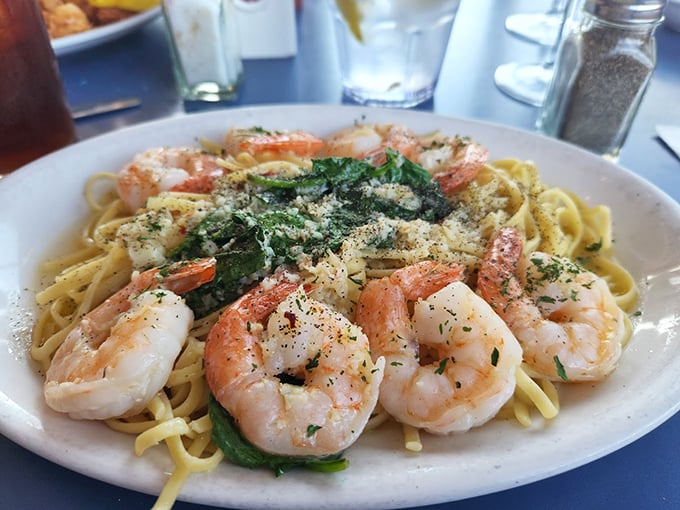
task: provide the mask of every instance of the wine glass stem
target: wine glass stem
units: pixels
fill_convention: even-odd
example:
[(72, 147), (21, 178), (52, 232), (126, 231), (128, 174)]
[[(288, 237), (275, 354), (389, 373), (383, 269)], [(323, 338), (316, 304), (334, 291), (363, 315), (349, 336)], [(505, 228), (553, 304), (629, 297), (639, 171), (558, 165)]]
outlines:
[(566, 9), (569, 0), (553, 0), (553, 1), (549, 9), (546, 13), (548, 15), (560, 16)]

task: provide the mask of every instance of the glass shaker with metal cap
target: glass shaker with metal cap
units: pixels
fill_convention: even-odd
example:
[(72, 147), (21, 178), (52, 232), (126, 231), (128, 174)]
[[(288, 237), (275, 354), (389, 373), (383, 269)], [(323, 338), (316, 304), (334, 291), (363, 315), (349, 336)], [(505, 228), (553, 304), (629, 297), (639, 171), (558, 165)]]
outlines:
[(537, 128), (547, 134), (575, 144), (615, 161), (625, 140), (656, 65), (656, 47), (654, 32), (662, 20), (666, 0), (583, 0), (582, 9), (574, 9), (574, 22), (568, 24), (556, 60), (553, 78), (537, 121)]

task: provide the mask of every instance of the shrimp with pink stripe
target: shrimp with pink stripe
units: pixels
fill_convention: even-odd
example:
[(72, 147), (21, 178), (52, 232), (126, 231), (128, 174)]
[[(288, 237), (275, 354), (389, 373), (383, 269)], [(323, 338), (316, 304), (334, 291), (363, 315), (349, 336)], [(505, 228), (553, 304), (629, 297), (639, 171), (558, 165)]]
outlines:
[(523, 253), (523, 244), (520, 232), (511, 226), (498, 230), (491, 239), (478, 274), (478, 286), (481, 294), (507, 323), (522, 345), (525, 363), (534, 372), (551, 380), (576, 381), (601, 380), (615, 369), (622, 353), (622, 341), (626, 335), (624, 312), (619, 307), (606, 282), (601, 278), (567, 259), (540, 252)]
[[(123, 167), (117, 176), (117, 192), (125, 204), (128, 211), (132, 213), (143, 207), (147, 199), (164, 191), (171, 191), (195, 193), (212, 193), (216, 179), (226, 174), (229, 170), (219, 162), (223, 154), (213, 154), (203, 149), (190, 147), (176, 147), (162, 148), (158, 147), (147, 150), (135, 156), (132, 161)], [(300, 131), (285, 132), (264, 130), (259, 128), (231, 128), (225, 136), (223, 151), (226, 155), (236, 156), (240, 152), (247, 152), (253, 155), (279, 157), (287, 153), (300, 157), (312, 157), (323, 147), (324, 142), (313, 135)]]
[(385, 358), (385, 374), (380, 391), (380, 404), (398, 422), (438, 434), (467, 431), (492, 419), (513, 394), (515, 387), (515, 370), (521, 364), (522, 354), (519, 344), (507, 326), (491, 307), (462, 281), (464, 274), (462, 266), (425, 261), (396, 271), (391, 276), (369, 281), (360, 295), (355, 320), (368, 336), (372, 354)]
[(273, 156), (280, 156), (287, 153), (300, 157), (306, 157), (310, 158), (318, 154), (324, 146), (324, 141), (309, 133), (302, 131), (271, 131), (256, 127), (250, 128), (240, 128), (234, 127), (229, 130), (223, 140), (227, 155), (236, 156), (241, 152), (246, 152), (252, 155), (260, 155), (268, 153)]
[(384, 366), (383, 358), (372, 361), (367, 338), (360, 328), (324, 304), (309, 297), (306, 289), (294, 275), (280, 272), (245, 294), (224, 311), (210, 332), (206, 343), (205, 360), (206, 380), (215, 398), (234, 420), (242, 435), (260, 450), (271, 454), (291, 456), (324, 456), (339, 453), (354, 443), (364, 429), (376, 405)]
[(47, 404), (53, 409), (79, 419), (106, 419), (138, 414), (163, 387), (186, 340), (194, 318), (192, 311), (178, 294), (183, 294), (213, 279), (215, 272), (215, 259), (211, 258), (173, 264), (165, 267), (147, 270), (134, 276), (130, 283), (84, 316), (56, 351), (46, 374), (44, 393)]
[(440, 185), (445, 193), (451, 193), (473, 180), (488, 161), (488, 150), (481, 145), (466, 138), (446, 135), (440, 132), (419, 136), (407, 127), (394, 124), (361, 124), (336, 132), (325, 139), (324, 155), (336, 157), (352, 157), (358, 159), (368, 159), (373, 165), (379, 165), (385, 162), (385, 150), (389, 148), (397, 151), (407, 158), (417, 163), (427, 170)]
[(445, 193), (450, 193), (459, 189), (474, 179), (487, 162), (488, 158), (488, 150), (481, 145), (466, 138), (447, 136), (440, 132), (433, 133), (419, 138), (421, 148), (416, 157), (416, 162), (425, 168), (440, 185)]
[(170, 148), (153, 148), (136, 155), (131, 162), (124, 166), (118, 174), (117, 179), (117, 192), (129, 212), (133, 213), (145, 205), (147, 199), (164, 191), (178, 191), (200, 193), (210, 193), (213, 189), (214, 179), (225, 174), (225, 170), (218, 162), (218, 156), (204, 151), (198, 148), (186, 147), (172, 147)]

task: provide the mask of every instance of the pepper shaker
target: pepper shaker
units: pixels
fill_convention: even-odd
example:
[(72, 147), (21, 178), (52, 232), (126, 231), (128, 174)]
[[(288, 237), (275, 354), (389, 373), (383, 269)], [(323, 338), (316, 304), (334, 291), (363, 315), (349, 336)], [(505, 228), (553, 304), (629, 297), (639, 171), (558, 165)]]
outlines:
[(573, 143), (613, 161), (617, 160), (656, 65), (656, 47), (654, 32), (662, 20), (666, 0), (584, 0), (582, 8), (573, 10), (574, 20), (564, 34), (556, 60), (554, 74), (538, 117), (537, 128), (546, 134)]

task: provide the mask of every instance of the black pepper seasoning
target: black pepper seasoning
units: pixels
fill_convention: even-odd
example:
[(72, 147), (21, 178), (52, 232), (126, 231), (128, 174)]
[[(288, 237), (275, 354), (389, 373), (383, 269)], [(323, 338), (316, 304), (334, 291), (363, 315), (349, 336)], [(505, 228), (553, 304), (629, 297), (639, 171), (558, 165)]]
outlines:
[(538, 118), (537, 127), (545, 133), (575, 144), (616, 161), (656, 65), (656, 49), (654, 33), (662, 18), (665, 0), (585, 0), (582, 10), (576, 9), (573, 16), (580, 21), (574, 21), (564, 35), (556, 61), (554, 75)]

